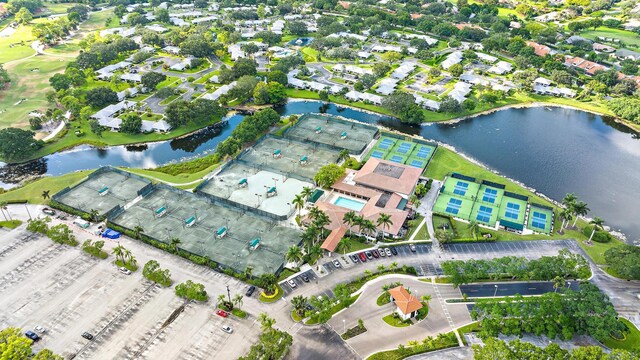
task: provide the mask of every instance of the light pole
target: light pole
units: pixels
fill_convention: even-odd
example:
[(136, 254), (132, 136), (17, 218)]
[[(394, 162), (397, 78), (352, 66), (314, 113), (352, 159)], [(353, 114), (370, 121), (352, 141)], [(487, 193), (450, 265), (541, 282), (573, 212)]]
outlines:
[(498, 285), (494, 285), (495, 289), (493, 297), (497, 297), (496, 296), (498, 289)]
[(263, 196), (257, 193), (253, 194), (256, 195), (258, 198), (258, 202), (257, 206), (260, 207), (261, 201), (261, 197)]
[(230, 290), (228, 284), (226, 287), (227, 290), (229, 303), (231, 304)]
[(571, 282), (569, 281), (567, 281), (567, 288), (569, 289), (571, 286)]
[(346, 333), (346, 319), (343, 319), (343, 333)]
[(276, 178), (272, 178), (272, 179), (274, 182), (274, 188), (278, 187), (277, 186), (277, 182), (280, 180)]

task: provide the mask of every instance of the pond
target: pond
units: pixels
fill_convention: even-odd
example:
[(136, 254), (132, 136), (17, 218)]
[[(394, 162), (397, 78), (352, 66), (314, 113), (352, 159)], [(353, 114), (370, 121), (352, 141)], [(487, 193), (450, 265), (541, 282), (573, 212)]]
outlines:
[[(432, 124), (421, 126), (409, 126), (389, 117), (334, 105), (324, 105), (317, 101), (294, 101), (276, 110), (282, 115), (322, 112), (379, 125), (446, 143), (508, 177), (519, 181), (559, 201), (566, 193), (573, 192), (591, 208), (590, 216), (602, 216), (607, 224), (622, 231), (632, 240), (640, 239), (640, 222), (636, 219), (640, 209), (640, 145), (637, 134), (630, 132), (609, 119), (581, 111), (559, 108), (509, 109), (452, 124)], [(135, 167), (151, 167), (202, 156), (214, 151), (217, 144), (226, 138), (242, 119), (243, 115), (234, 115), (228, 119), (229, 125), (221, 130), (209, 130), (180, 139), (137, 146), (120, 146), (101, 149), (83, 146), (70, 151), (54, 154), (29, 164), (0, 167), (0, 186), (9, 187), (14, 174), (44, 174), (57, 175), (107, 165)]]

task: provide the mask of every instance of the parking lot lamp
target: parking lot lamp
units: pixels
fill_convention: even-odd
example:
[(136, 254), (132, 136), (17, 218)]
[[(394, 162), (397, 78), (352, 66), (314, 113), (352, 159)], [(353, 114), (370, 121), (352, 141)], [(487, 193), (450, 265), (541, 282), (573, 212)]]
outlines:
[(497, 297), (496, 296), (498, 289), (498, 285), (496, 285), (498, 284), (494, 285), (495, 289), (493, 297)]

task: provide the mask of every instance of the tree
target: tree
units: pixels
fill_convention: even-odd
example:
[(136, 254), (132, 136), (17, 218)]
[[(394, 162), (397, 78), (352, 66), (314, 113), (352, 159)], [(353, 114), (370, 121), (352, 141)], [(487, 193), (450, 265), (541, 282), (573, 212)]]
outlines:
[(591, 242), (593, 236), (598, 229), (603, 229), (604, 224), (604, 220), (603, 219), (599, 217), (596, 217), (589, 222), (589, 223), (593, 225), (593, 229), (591, 234), (588, 240), (588, 242)]
[(249, 42), (241, 45), (241, 49), (246, 53), (250, 55), (251, 55), (258, 52), (260, 50), (258, 46), (254, 43), (253, 42)]
[(467, 227), (471, 232), (475, 240), (476, 238), (477, 240), (477, 233), (480, 229), (479, 224), (475, 221), (472, 220)]
[(562, 219), (562, 222), (560, 230), (562, 231), (572, 218), (573, 213), (572, 213), (571, 209), (567, 208), (565, 208), (561, 210), (559, 214), (560, 219)]
[(244, 76), (255, 76), (257, 73), (257, 63), (252, 59), (242, 58), (236, 60), (232, 68), (233, 75), (236, 79), (240, 78)]
[(625, 244), (623, 245), (611, 248), (605, 251), (604, 255), (606, 262), (613, 271), (621, 278), (640, 280), (640, 247)]
[(102, 133), (104, 129), (103, 128), (100, 124), (98, 120), (94, 119), (92, 119), (88, 121), (90, 128), (93, 133), (99, 136), (101, 136)]
[(258, 279), (257, 283), (260, 287), (264, 289), (265, 294), (270, 295), (275, 294), (275, 293), (277, 289), (277, 278), (274, 274), (270, 273), (266, 273), (261, 275)]
[(285, 258), (288, 262), (298, 264), (303, 258), (302, 250), (297, 246), (296, 245), (292, 245), (287, 251), (286, 255), (285, 253)]
[(118, 99), (117, 95), (114, 91), (107, 87), (97, 87), (87, 91), (86, 96), (86, 100), (88, 104), (94, 107), (99, 108), (103, 108), (111, 104), (117, 103)]
[(262, 41), (270, 46), (276, 45), (282, 41), (282, 36), (281, 34), (277, 34), (271, 31), (263, 31), (256, 33), (255, 37), (261, 39)]
[(453, 77), (458, 78), (461, 76), (464, 70), (461, 64), (453, 64), (448, 70), (452, 75)]
[(33, 18), (33, 16), (31, 12), (26, 7), (22, 7), (15, 15), (15, 21), (23, 25), (28, 24)]
[(61, 356), (54, 353), (50, 350), (45, 348), (45, 349), (40, 350), (35, 356), (30, 359), (34, 360), (64, 360), (64, 357)]
[(157, 21), (169, 24), (171, 20), (170, 19), (169, 11), (167, 9), (159, 8), (154, 13), (155, 16)]
[(301, 317), (303, 316), (306, 308), (307, 300), (304, 296), (300, 295), (299, 295), (292, 298), (291, 303), (296, 314)]
[(243, 295), (238, 293), (233, 297), (232, 302), (235, 306), (235, 307), (239, 308), (242, 306), (243, 302)]
[(21, 329), (9, 327), (0, 331), (0, 359), (30, 359), (32, 351), (31, 349), (32, 341), (23, 335)]
[(321, 187), (328, 188), (332, 185), (345, 174), (345, 169), (336, 164), (329, 164), (320, 168), (320, 169), (314, 177), (314, 181)]
[(157, 283), (165, 287), (171, 286), (172, 281), (170, 275), (170, 271), (167, 269), (161, 269), (159, 263), (155, 260), (150, 260), (144, 265), (143, 270), (143, 276), (149, 280)]
[(152, 90), (155, 90), (158, 84), (167, 79), (166, 75), (156, 72), (152, 71), (150, 72), (144, 73), (141, 77), (141, 84), (145, 87)]
[(208, 301), (208, 296), (203, 284), (193, 282), (192, 280), (188, 280), (185, 282), (177, 285), (175, 289), (175, 294), (179, 297), (191, 300), (200, 301)]
[(304, 208), (305, 202), (305, 201), (302, 195), (298, 194), (296, 194), (294, 198), (291, 203), (292, 203), (294, 207), (298, 212), (298, 216), (302, 215), (301, 214), (301, 210)]
[(399, 91), (384, 98), (381, 104), (384, 108), (390, 111), (398, 116), (402, 122), (414, 124), (421, 124), (424, 120), (424, 115), (421, 108), (415, 103), (415, 99), (411, 94)]
[[(243, 103), (250, 99), (254, 93), (255, 88), (257, 87), (258, 83), (260, 83), (256, 77), (251, 75), (247, 75), (237, 79), (236, 86), (229, 91), (229, 98), (238, 100), (241, 103)], [(268, 94), (264, 96), (268, 96)]]
[(268, 316), (268, 314), (263, 312), (259, 314), (258, 321), (260, 322), (261, 326), (261, 330), (264, 332), (268, 332), (273, 331), (273, 326), (275, 325), (276, 321), (276, 320)]
[(43, 145), (43, 141), (38, 141), (33, 138), (35, 134), (33, 131), (18, 129), (20, 128), (11, 128), (0, 129), (0, 154), (5, 160), (12, 161), (22, 159), (29, 157)]
[(437, 229), (435, 232), (435, 237), (438, 241), (438, 242), (442, 244), (450, 242), (453, 238), (453, 237), (450, 232), (441, 229)]
[(307, 26), (304, 22), (298, 21), (290, 21), (292, 22), (287, 22), (286, 27), (287, 31), (293, 35), (300, 36), (304, 36), (308, 31)]
[(555, 276), (557, 277), (553, 278), (553, 283), (554, 292), (557, 292), (557, 289), (564, 286), (565, 282), (564, 278), (563, 278), (559, 276)]
[(376, 77), (381, 78), (385, 76), (391, 69), (390, 65), (388, 63), (384, 62), (376, 62), (373, 66), (373, 72)]
[(343, 217), (343, 224), (345, 224), (349, 229), (349, 235), (351, 235), (351, 227), (355, 224), (357, 216), (357, 215), (354, 211), (350, 211), (346, 213), (345, 213)]
[(142, 124), (142, 118), (137, 114), (132, 112), (124, 114), (121, 118), (122, 120), (120, 127), (120, 132), (130, 134), (135, 134), (140, 133)]
[(336, 248), (337, 252), (342, 252), (344, 257), (349, 249), (350, 251), (350, 244), (348, 239), (343, 237), (344, 238), (341, 238)]
[(169, 246), (171, 252), (173, 253), (177, 253), (179, 249), (178, 246), (182, 243), (180, 239), (175, 237), (174, 237), (170, 239)]
[(455, 99), (450, 96), (446, 95), (442, 100), (440, 104), (439, 110), (442, 112), (453, 113), (458, 113), (462, 111), (462, 107), (460, 103)]
[(390, 215), (384, 213), (380, 213), (378, 218), (376, 221), (376, 223), (378, 227), (382, 227), (383, 231), (387, 229), (394, 224), (393, 223), (393, 222)]
[(360, 79), (360, 81), (365, 89), (368, 89), (375, 85), (377, 79), (375, 75), (369, 74), (364, 74)]
[(272, 82), (276, 82), (286, 86), (288, 83), (288, 79), (286, 74), (281, 71), (277, 70), (273, 71), (270, 71), (267, 75), (267, 81), (271, 83)]
[(578, 202), (577, 202), (572, 206), (572, 210), (575, 215), (575, 217), (574, 222), (572, 226), (575, 227), (577, 223), (579, 215), (580, 216), (586, 216), (590, 210), (587, 206), (587, 204), (581, 201), (580, 201)]

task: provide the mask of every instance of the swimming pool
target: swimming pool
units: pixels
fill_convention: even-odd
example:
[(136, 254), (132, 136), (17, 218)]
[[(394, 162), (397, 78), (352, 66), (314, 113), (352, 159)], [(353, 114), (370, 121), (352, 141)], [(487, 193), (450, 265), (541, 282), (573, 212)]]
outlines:
[(339, 196), (333, 203), (335, 205), (339, 206), (355, 211), (361, 211), (365, 204), (364, 202), (359, 201)]

